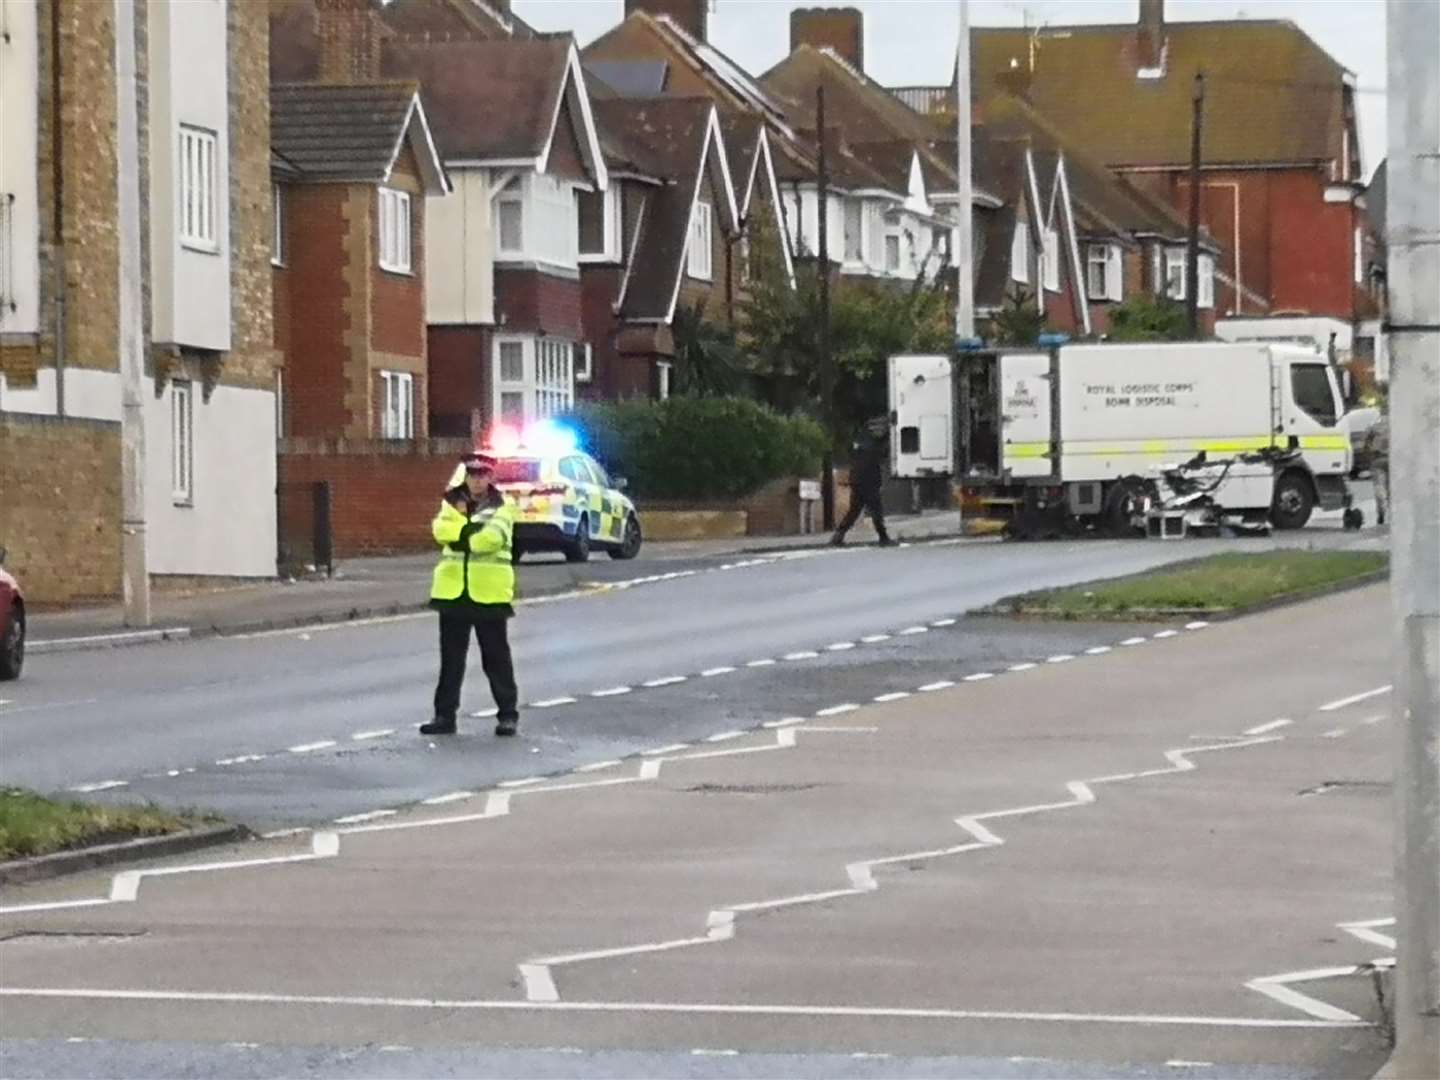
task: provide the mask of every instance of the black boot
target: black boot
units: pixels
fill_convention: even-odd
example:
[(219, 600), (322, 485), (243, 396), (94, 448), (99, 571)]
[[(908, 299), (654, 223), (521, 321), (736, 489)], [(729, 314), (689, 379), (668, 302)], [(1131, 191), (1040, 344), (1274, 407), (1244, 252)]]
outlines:
[(423, 735), (452, 735), (457, 733), (456, 721), (453, 719), (447, 720), (437, 717), (428, 722), (419, 726), (419, 733)]
[(496, 736), (504, 737), (515, 736), (518, 730), (518, 717), (502, 717), (498, 719), (495, 731)]

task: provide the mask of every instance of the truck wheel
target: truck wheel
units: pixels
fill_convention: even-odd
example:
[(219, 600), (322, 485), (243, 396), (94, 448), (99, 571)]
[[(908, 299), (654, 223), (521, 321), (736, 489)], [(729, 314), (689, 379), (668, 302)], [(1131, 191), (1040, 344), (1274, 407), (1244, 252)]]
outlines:
[(1282, 530), (1293, 530), (1301, 528), (1308, 522), (1314, 507), (1315, 496), (1308, 477), (1298, 471), (1290, 471), (1283, 474), (1277, 479), (1273, 495), (1270, 519), (1275, 528)]
[(1132, 518), (1141, 509), (1146, 493), (1144, 482), (1134, 477), (1119, 480), (1112, 487), (1107, 495), (1101, 517), (1102, 525), (1106, 534), (1114, 538), (1130, 538), (1143, 534), (1143, 528), (1138, 529), (1133, 525)]

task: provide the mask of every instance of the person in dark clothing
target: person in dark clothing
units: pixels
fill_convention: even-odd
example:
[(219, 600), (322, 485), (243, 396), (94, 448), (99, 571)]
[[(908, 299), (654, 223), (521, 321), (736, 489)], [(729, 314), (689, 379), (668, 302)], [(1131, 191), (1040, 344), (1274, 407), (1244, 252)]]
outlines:
[(859, 440), (851, 448), (851, 500), (849, 510), (839, 525), (831, 541), (833, 546), (843, 546), (848, 532), (858, 520), (863, 511), (868, 511), (878, 535), (881, 547), (893, 546), (885, 525), (882, 501), (882, 487), (885, 475), (887, 422), (884, 418), (876, 418), (868, 422)]
[(423, 735), (454, 735), (471, 633), (475, 635), (481, 651), (483, 665), (497, 708), (497, 736), (515, 736), (518, 724), (518, 696), (506, 623), (513, 616), (514, 582), (512, 539), (515, 510), (492, 483), (496, 462), (486, 454), (472, 454), (452, 477), (431, 530), (442, 552), (432, 580), (431, 606), (439, 612), (440, 672), (434, 696), (434, 719), (419, 728)]

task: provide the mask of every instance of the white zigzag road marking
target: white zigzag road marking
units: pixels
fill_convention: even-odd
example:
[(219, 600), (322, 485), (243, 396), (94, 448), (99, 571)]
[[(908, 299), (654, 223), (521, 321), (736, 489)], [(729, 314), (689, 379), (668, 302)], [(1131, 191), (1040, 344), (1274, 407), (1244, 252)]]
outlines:
[(1308, 982), (1352, 975), (1359, 972), (1362, 968), (1352, 965), (1295, 972), (1253, 979), (1244, 985), (1261, 993), (1284, 1005), (1297, 1009), (1317, 1019), (1348, 1022), (1362, 1022), (1360, 1017), (1295, 989), (1290, 984)]
[(1397, 947), (1397, 940), (1393, 936), (1379, 933), (1377, 927), (1394, 927), (1397, 921), (1394, 917), (1341, 923), (1336, 925), (1358, 939), (1394, 951)]
[[(852, 862), (844, 868), (850, 887), (722, 906), (708, 912), (705, 935), (530, 959), (517, 965), (529, 1000), (536, 1002), (557, 1002), (561, 1000), (552, 971), (554, 967), (583, 962), (668, 951), (730, 940), (735, 936), (735, 920), (737, 915), (846, 898), (879, 890), (874, 874), (875, 869), (898, 863), (950, 856), (1003, 845), (1005, 841), (980, 822), (1087, 805), (1097, 801), (1091, 786), (1193, 771), (1197, 767), (1188, 755), (1245, 747), (1280, 741), (1281, 735), (1233, 740), (1205, 746), (1165, 750), (1168, 767), (1067, 782), (1071, 798), (1065, 801), (1001, 809), (957, 818), (954, 823), (971, 836), (971, 842), (949, 847), (905, 853)], [(793, 729), (783, 729), (778, 734), (793, 734)], [(689, 755), (690, 759), (705, 755)]]

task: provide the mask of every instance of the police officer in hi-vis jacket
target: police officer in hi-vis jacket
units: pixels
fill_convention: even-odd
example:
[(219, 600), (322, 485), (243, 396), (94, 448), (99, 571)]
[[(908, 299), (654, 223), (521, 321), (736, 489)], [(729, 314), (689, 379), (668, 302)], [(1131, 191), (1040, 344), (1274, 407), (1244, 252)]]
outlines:
[(514, 736), (518, 726), (518, 696), (507, 629), (513, 610), (515, 572), (512, 557), (513, 507), (493, 484), (496, 460), (483, 453), (469, 455), (453, 476), (431, 528), (442, 555), (433, 575), (431, 604), (439, 613), (440, 647), (440, 674), (434, 697), (434, 719), (418, 728), (425, 735), (454, 734), (472, 629), (497, 708), (496, 736)]

